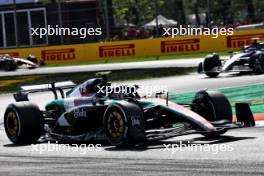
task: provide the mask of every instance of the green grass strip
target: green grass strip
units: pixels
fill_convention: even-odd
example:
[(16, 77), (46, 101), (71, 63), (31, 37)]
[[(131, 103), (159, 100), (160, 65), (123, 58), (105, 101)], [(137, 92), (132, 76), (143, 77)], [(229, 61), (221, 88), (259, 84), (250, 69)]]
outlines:
[[(235, 102), (248, 102), (254, 114), (255, 113), (264, 113), (264, 84), (257, 84), (253, 85), (250, 85), (238, 87), (225, 88), (219, 89), (213, 89), (219, 91), (223, 93), (229, 100), (232, 106), (233, 112), (234, 113), (235, 113), (234, 108)], [(169, 99), (174, 102), (181, 103), (191, 103), (192, 100), (195, 94), (195, 92), (177, 93), (173, 93), (173, 92), (169, 94)]]

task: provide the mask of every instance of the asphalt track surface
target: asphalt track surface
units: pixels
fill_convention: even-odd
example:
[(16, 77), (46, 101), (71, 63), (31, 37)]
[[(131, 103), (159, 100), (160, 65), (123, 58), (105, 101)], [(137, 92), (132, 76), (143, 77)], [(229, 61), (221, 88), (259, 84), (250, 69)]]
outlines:
[[(12, 95), (9, 94), (5, 95), (0, 95), (0, 112), (1, 116), (0, 121), (0, 175), (53, 175), (57, 174), (68, 175), (264, 175), (264, 141), (263, 132), (264, 128), (259, 121), (257, 127), (233, 130), (226, 133), (223, 137), (215, 139), (207, 139), (199, 135), (194, 135), (184, 136), (158, 142), (150, 143), (146, 146), (131, 148), (118, 148), (110, 146), (106, 144), (102, 144), (102, 150), (94, 152), (92, 148), (83, 151), (83, 147), (77, 151), (76, 150), (60, 151), (47, 151), (40, 153), (40, 151), (34, 150), (32, 146), (16, 146), (12, 145), (5, 135), (3, 127), (3, 113), (8, 103), (13, 101)], [(204, 76), (193, 73), (189, 75), (176, 77), (158, 78), (147, 80), (142, 80), (135, 82), (141, 86), (148, 85), (167, 85), (168, 91), (191, 91), (206, 88), (214, 88), (238, 86), (252, 84), (263, 83), (264, 79), (264, 75), (243, 75), (225, 74), (219, 78), (209, 79)], [(32, 95), (32, 101), (38, 102), (41, 107), (52, 98), (52, 94), (43, 93)], [(172, 148), (172, 146), (181, 145), (182, 143), (189, 144), (189, 143), (203, 146), (197, 150), (190, 147)], [(224, 147), (228, 146), (232, 148), (232, 151), (219, 150), (220, 146)], [(38, 146), (46, 147), (50, 144), (45, 143)], [(215, 148), (219, 149), (216, 155)], [(51, 144), (53, 147), (59, 144)], [(171, 147), (167, 148), (164, 145)]]
[(181, 67), (195, 67), (204, 59), (202, 58), (197, 58), (193, 59), (184, 59), (172, 60), (150, 61), (135, 62), (125, 63), (117, 63), (95, 64), (87, 65), (71, 66), (49, 67), (42, 67), (35, 69), (30, 70), (26, 69), (17, 69), (17, 71), (6, 72), (4, 71), (0, 71), (0, 77), (9, 76), (34, 75), (44, 74), (65, 73), (72, 73), (85, 72), (92, 71), (113, 70), (119, 70), (136, 69), (157, 68)]

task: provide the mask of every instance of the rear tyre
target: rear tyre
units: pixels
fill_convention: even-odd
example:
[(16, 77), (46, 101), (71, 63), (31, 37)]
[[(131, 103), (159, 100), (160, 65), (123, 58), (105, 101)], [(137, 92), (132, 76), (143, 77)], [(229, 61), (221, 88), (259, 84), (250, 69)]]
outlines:
[(103, 121), (103, 125), (106, 136), (109, 142), (113, 145), (120, 146), (124, 146), (133, 145), (137, 143), (142, 142), (145, 140), (145, 134), (143, 117), (143, 113), (139, 106), (135, 104), (127, 102), (122, 102), (122, 104), (116, 103), (113, 104), (108, 107), (104, 115)]
[(11, 60), (6, 60), (4, 63), (4, 70), (7, 71), (12, 71), (16, 70), (17, 67), (15, 61)]
[(8, 106), (5, 112), (4, 119), (4, 123), (5, 131), (9, 139), (15, 144), (29, 144), (37, 142), (37, 141), (40, 137), (43, 131), (44, 127), (44, 120), (42, 114), (37, 105), (27, 102), (18, 102), (20, 103), (11, 104)]
[(42, 66), (46, 65), (45, 60), (44, 59), (40, 59), (40, 66)]

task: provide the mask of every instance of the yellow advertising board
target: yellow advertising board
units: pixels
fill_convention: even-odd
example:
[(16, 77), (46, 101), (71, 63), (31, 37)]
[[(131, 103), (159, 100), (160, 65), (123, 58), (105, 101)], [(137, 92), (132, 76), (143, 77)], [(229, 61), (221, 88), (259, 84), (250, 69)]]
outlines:
[(66, 45), (58, 46), (52, 46), (33, 48), (10, 49), (0, 50), (0, 54), (9, 54), (18, 57), (26, 57), (30, 54), (34, 55), (38, 58), (43, 58), (48, 63), (58, 63), (70, 61), (97, 60), (101, 60), (121, 58), (125, 59), (133, 57), (143, 57), (156, 56), (173, 55), (189, 53), (210, 52), (229, 51), (236, 50), (245, 45), (249, 45), (252, 38), (257, 37), (264, 40), (264, 29), (259, 30), (251, 30), (236, 32), (231, 36), (218, 36), (218, 38), (212, 38), (212, 36), (178, 36), (174, 38), (162, 38), (150, 39), (134, 40), (115, 42), (110, 42), (87, 44)]

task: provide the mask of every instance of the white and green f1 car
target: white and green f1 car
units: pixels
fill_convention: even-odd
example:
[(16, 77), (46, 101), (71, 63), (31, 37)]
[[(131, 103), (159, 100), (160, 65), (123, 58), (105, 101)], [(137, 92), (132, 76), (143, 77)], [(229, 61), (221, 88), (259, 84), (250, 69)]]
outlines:
[[(232, 129), (255, 126), (255, 122), (248, 103), (237, 103), (236, 108), (237, 122), (232, 121), (232, 113), (230, 104), (226, 97), (219, 92), (209, 91), (201, 91), (197, 92), (191, 104), (177, 104), (169, 101), (168, 98), (164, 99), (156, 97), (150, 98), (140, 97), (135, 89), (131, 92), (111, 93), (106, 96), (103, 91), (97, 91), (111, 87), (111, 83), (107, 82), (107, 76), (103, 75), (101, 78), (96, 78), (90, 79), (79, 85), (76, 85), (71, 81), (32, 86), (24, 86), (17, 92), (14, 95), (16, 102), (9, 105), (5, 111), (4, 120), (4, 125), (7, 136), (14, 144), (27, 144), (34, 143), (39, 140), (52, 139), (62, 141), (74, 141), (85, 142), (93, 140), (104, 140), (108, 141), (113, 145), (135, 144), (145, 142), (165, 139), (173, 137), (191, 134), (201, 134), (207, 137), (216, 137)], [(38, 106), (30, 102), (28, 98), (29, 93), (44, 91), (53, 91), (55, 99), (51, 101), (46, 106), (44, 110), (40, 110)]]

